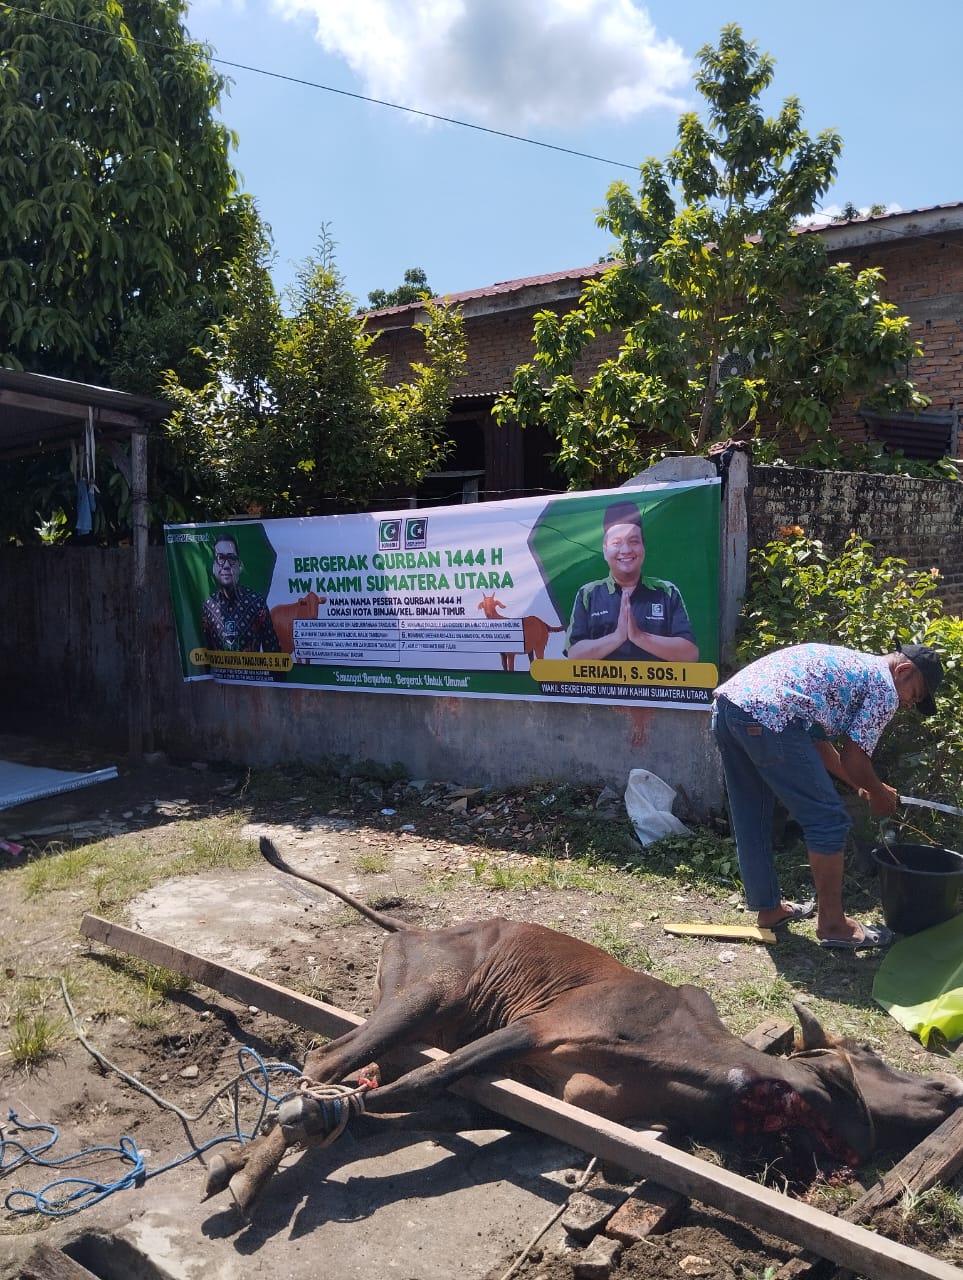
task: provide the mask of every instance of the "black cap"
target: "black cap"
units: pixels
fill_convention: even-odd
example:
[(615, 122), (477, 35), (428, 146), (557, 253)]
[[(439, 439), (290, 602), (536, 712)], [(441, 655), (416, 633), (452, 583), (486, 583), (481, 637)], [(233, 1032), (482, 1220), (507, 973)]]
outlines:
[(923, 677), (928, 695), (917, 704), (917, 709), (922, 716), (927, 717), (933, 715), (937, 710), (934, 697), (940, 686), (943, 676), (943, 669), (940, 659), (935, 650), (926, 645), (914, 644), (907, 644), (899, 646), (899, 652), (916, 666)]
[(620, 524), (634, 524), (642, 531), (642, 521), (640, 509), (634, 502), (625, 500), (612, 503), (606, 508), (603, 518), (603, 531), (607, 532), (610, 526)]

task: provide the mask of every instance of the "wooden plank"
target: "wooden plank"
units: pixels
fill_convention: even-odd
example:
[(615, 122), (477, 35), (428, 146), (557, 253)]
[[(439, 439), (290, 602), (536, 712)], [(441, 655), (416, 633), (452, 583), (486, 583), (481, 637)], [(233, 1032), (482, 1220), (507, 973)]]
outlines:
[(880, 1209), (894, 1203), (908, 1189), (919, 1194), (941, 1181), (947, 1181), (963, 1168), (963, 1110), (958, 1110), (912, 1150), (874, 1187), (840, 1215), (853, 1222), (866, 1222)]
[(775, 931), (757, 926), (743, 926), (727, 925), (704, 922), (673, 922), (663, 924), (664, 931), (678, 935), (689, 935), (722, 938), (750, 940), (773, 944), (777, 941)]
[(239, 970), (233, 969), (176, 947), (145, 934), (102, 919), (92, 914), (84, 914), (79, 931), (85, 936), (160, 967), (168, 968), (212, 989), (326, 1037), (338, 1037), (362, 1024), (365, 1019)]
[(741, 1038), (750, 1046), (770, 1055), (780, 1055), (791, 1049), (795, 1036), (796, 1029), (793, 1023), (783, 1019), (771, 1018), (759, 1024)]
[[(492, 1110), (629, 1171), (651, 1179), (789, 1241), (816, 1250), (822, 1256), (876, 1280), (963, 1280), (963, 1270), (835, 1217), (658, 1141), (506, 1078), (465, 1077), (451, 1086), (453, 1092), (484, 1104)], [(188, 976), (215, 990), (232, 995), (304, 1027), (327, 1034), (354, 1026), (363, 1020), (245, 973), (234, 970), (92, 915), (85, 915), (80, 928), (84, 935)], [(409, 1056), (414, 1063), (438, 1060), (446, 1056), (438, 1049), (414, 1049)]]

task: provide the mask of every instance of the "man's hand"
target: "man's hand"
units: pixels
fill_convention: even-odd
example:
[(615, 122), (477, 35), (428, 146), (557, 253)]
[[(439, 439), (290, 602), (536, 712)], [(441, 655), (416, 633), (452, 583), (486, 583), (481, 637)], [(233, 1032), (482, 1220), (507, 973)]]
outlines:
[(884, 783), (880, 782), (878, 787), (872, 789), (860, 788), (858, 795), (867, 802), (875, 817), (889, 817), (894, 813), (898, 805), (899, 797), (897, 790)]

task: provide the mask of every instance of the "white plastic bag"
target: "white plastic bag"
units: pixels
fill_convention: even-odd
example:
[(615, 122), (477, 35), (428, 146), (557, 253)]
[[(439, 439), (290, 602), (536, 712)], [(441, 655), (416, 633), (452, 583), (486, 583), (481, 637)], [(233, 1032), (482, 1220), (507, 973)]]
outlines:
[(625, 793), (626, 810), (640, 842), (645, 845), (669, 834), (691, 834), (688, 828), (672, 813), (671, 809), (676, 793), (672, 787), (656, 775), (644, 769), (635, 769), (630, 772)]

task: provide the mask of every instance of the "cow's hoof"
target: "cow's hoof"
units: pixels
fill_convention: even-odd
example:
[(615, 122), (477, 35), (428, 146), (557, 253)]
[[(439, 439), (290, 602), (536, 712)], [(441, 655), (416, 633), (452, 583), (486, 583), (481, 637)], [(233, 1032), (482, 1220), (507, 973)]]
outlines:
[(287, 1147), (282, 1129), (278, 1126), (269, 1133), (255, 1140), (244, 1149), (245, 1158), (241, 1167), (231, 1176), (227, 1185), (238, 1209), (244, 1218), (248, 1218), (250, 1209), (277, 1167)]
[(218, 1152), (210, 1158), (208, 1165), (208, 1173), (205, 1188), (205, 1193), (201, 1201), (206, 1200), (226, 1189), (232, 1176), (241, 1166), (241, 1162), (227, 1158)]

